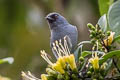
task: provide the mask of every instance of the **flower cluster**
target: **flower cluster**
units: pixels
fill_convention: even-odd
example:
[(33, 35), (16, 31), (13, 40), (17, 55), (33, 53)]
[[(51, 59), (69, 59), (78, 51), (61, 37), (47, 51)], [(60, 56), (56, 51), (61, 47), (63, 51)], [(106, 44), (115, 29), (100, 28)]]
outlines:
[[(47, 61), (50, 66), (50, 68), (48, 69), (51, 69), (57, 73), (60, 74), (64, 75), (65, 73), (66, 75), (66, 69), (70, 68), (68, 69), (72, 71), (77, 70), (77, 67), (76, 66), (74, 54), (71, 54), (67, 44), (66, 37), (65, 35), (64, 39), (64, 43), (62, 44), (61, 40), (57, 41), (56, 40), (54, 44), (53, 42), (53, 48), (56, 53), (56, 54), (58, 57), (56, 63), (52, 63), (48, 57), (46, 52), (43, 50), (41, 51), (41, 55), (43, 58), (43, 59)], [(42, 74), (41, 78), (44, 80), (44, 78)], [(49, 70), (48, 70), (47, 71), (49, 74)]]
[[(93, 26), (93, 25), (89, 23), (87, 26), (88, 26), (90, 33), (91, 42), (94, 44), (93, 49), (94, 50), (97, 48), (97, 50), (105, 52), (107, 52), (112, 48), (111, 44), (112, 44), (115, 32), (109, 31), (105, 31), (107, 32), (102, 31), (98, 24), (95, 26)], [(97, 47), (98, 45), (99, 47), (98, 49)], [(107, 37), (107, 38), (106, 39), (106, 37)]]
[[(41, 53), (42, 58), (48, 63), (48, 67), (46, 69), (46, 74), (41, 74), (41, 79), (39, 79), (32, 75), (30, 72), (26, 73), (22, 72), (22, 76), (24, 80), (113, 80), (114, 78), (116, 79), (116, 74), (114, 77), (113, 74), (115, 74), (119, 72), (115, 71), (117, 69), (113, 69), (114, 71), (114, 73), (113, 73), (111, 77), (107, 77), (108, 75), (108, 73), (112, 65), (112, 62), (115, 61), (110, 58), (115, 55), (111, 54), (112, 53), (116, 54), (114, 51), (112, 52), (112, 49), (114, 41), (114, 35), (115, 33), (111, 31), (107, 31), (106, 33), (102, 31), (98, 25), (95, 26), (95, 28), (92, 24), (88, 24), (88, 26), (90, 29), (90, 33), (91, 41), (84, 41), (79, 43), (77, 48), (75, 52), (72, 54), (69, 49), (67, 42), (67, 37), (66, 35), (62, 41), (61, 39), (59, 40), (54, 42), (52, 50), (54, 50), (56, 57), (57, 55), (57, 60), (54, 62), (50, 59), (47, 53), (43, 50), (40, 51)], [(90, 51), (83, 51), (83, 43), (88, 43), (93, 44), (92, 50)], [(116, 52), (120, 52), (120, 51), (116, 51)], [(118, 71), (120, 70), (116, 67), (118, 70)], [(118, 77), (119, 77), (119, 75), (117, 76)], [(120, 78), (117, 78), (118, 79)]]

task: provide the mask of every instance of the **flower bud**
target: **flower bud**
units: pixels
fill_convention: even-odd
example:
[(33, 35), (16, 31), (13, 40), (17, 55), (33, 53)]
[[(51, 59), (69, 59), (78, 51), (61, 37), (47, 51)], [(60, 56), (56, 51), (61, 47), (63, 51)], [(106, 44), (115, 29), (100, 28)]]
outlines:
[(107, 31), (107, 36), (110, 36), (110, 31)]
[(92, 73), (94, 70), (92, 66), (91, 65), (89, 69)]
[(95, 37), (91, 34), (90, 33), (90, 38), (94, 38)]
[(72, 74), (72, 78), (73, 80), (77, 80), (77, 76), (74, 74)]
[(84, 57), (80, 56), (82, 57), (79, 57), (79, 61), (82, 62), (84, 61)]
[(95, 39), (91, 39), (91, 43), (95, 43), (96, 40)]
[(102, 30), (99, 30), (99, 34), (102, 34)]
[(88, 71), (87, 74), (89, 76), (91, 76), (91, 71)]
[(94, 38), (96, 36), (96, 32), (94, 31), (89, 32), (92, 34), (90, 35), (93, 35)]
[(58, 74), (57, 78), (58, 80), (62, 80), (63, 78), (64, 77), (60, 74)]
[(89, 61), (92, 65), (95, 70), (99, 69), (99, 56), (98, 58), (97, 53), (95, 53), (95, 56), (89, 59)]
[(45, 74), (41, 74), (41, 80), (48, 80), (46, 75)]
[(91, 30), (95, 30), (95, 27), (90, 23), (87, 24), (88, 28), (90, 28)]
[(55, 75), (57, 73), (55, 71), (50, 68), (46, 68), (46, 70), (47, 74), (51, 75)]
[(107, 63), (106, 62), (101, 65), (101, 69), (104, 70), (106, 69)]

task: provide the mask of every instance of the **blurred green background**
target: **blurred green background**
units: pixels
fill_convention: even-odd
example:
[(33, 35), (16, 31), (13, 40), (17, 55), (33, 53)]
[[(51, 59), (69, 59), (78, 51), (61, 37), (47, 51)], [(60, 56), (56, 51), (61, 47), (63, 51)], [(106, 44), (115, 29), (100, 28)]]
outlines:
[(45, 67), (47, 66), (47, 62), (46, 62), (41, 58), (40, 54), (40, 50), (41, 50), (45, 49), (53, 58), (54, 56), (50, 53), (52, 53), (50, 47), (49, 43), (50, 37), (50, 33), (49, 28), (47, 24), (47, 22), (44, 17), (49, 13), (52, 12), (57, 12), (61, 14), (72, 24), (77, 26), (79, 33), (79, 42), (84, 40), (88, 40), (89, 39), (87, 26), (86, 26), (89, 22), (93, 24), (96, 24), (97, 21), (100, 16), (98, 7), (98, 3), (97, 0), (0, 0), (0, 60), (1, 58), (10, 57), (14, 57), (15, 60), (13, 64), (9, 65), (10, 64), (4, 64), (0, 65), (0, 75), (6, 76), (11, 78), (13, 80), (21, 80), (21, 71), (31, 71), (35, 76), (40, 77), (40, 74), (44, 72), (45, 72)]

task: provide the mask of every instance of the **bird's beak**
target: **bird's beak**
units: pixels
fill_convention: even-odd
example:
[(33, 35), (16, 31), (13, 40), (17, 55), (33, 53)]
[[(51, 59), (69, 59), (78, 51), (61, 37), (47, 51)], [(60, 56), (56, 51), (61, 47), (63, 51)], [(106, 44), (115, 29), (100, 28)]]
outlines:
[(44, 18), (46, 18), (46, 20), (51, 21), (55, 20), (54, 19), (48, 16)]

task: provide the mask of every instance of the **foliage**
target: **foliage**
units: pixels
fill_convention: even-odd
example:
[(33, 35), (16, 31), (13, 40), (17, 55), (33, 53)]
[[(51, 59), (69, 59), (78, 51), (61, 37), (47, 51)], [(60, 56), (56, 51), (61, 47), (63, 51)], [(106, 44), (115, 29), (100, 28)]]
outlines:
[(115, 32), (116, 33), (115, 36), (116, 36), (120, 35), (120, 30), (119, 32), (120, 28), (120, 5), (119, 7), (120, 3), (120, 0), (117, 1), (110, 6), (108, 13), (108, 21), (110, 29), (111, 30)]
[(110, 5), (112, 4), (114, 0), (98, 0), (99, 7), (100, 11), (100, 14), (103, 15), (107, 13)]

